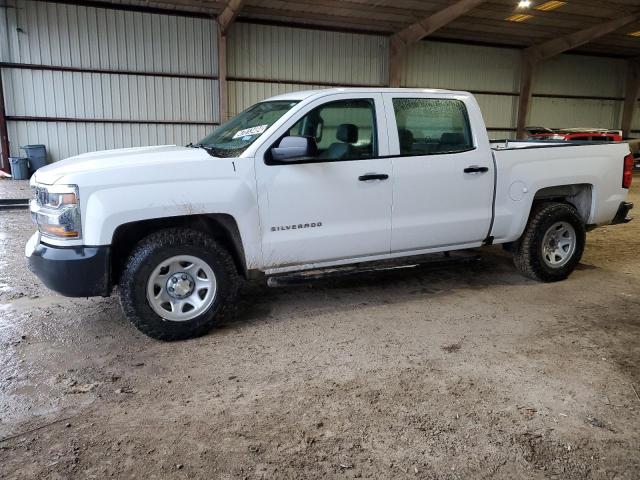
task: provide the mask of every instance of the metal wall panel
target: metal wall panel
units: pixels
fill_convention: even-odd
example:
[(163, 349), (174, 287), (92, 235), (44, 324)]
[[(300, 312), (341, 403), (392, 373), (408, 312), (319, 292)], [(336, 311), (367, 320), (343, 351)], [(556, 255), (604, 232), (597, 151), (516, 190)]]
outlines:
[(204, 138), (214, 127), (202, 125), (148, 124), (97, 123), (85, 122), (80, 123), (72, 122), (11, 121), (8, 126), (9, 135), (15, 145), (34, 143), (34, 138), (39, 143), (45, 144), (50, 158), (61, 159), (84, 152), (132, 147), (144, 145), (184, 144), (186, 139), (196, 140)]
[[(388, 75), (388, 39), (382, 36), (333, 32), (243, 23), (236, 23), (231, 28), (228, 41), (228, 75), (231, 79), (240, 78), (245, 80), (229, 80), (228, 87), (230, 115), (235, 115), (251, 105), (270, 96), (293, 91), (327, 88), (327, 84), (348, 85), (381, 86), (386, 83)], [(268, 82), (275, 79), (279, 82)]]
[(320, 85), (304, 85), (289, 83), (257, 82), (246, 82), (228, 81), (229, 109), (230, 115), (235, 115), (254, 104), (266, 98), (277, 95), (290, 92), (297, 91), (319, 89), (326, 88)]
[(10, 9), (6, 7), (0, 7), (0, 61), (4, 61), (4, 60), (9, 58), (10, 54), (9, 46), (9, 42), (8, 13)]
[(488, 136), (490, 140), (498, 140), (511, 139), (515, 138), (515, 132), (510, 130), (491, 130), (489, 131), (488, 132)]
[(513, 93), (518, 91), (520, 71), (519, 66), (519, 51), (514, 49), (466, 45), (441, 42), (422, 41), (411, 47), (407, 55), (401, 71), (401, 85), (410, 87), (492, 91)]
[(626, 61), (621, 59), (565, 54), (542, 62), (538, 67), (534, 76), (533, 93), (543, 94), (612, 97), (624, 97), (626, 66)]
[(613, 98), (609, 101), (601, 98), (554, 98), (534, 97), (532, 101), (529, 124), (563, 128), (583, 127), (620, 128), (620, 124), (623, 104), (622, 100), (615, 100), (624, 96), (626, 68), (624, 60), (580, 55), (564, 54), (541, 63), (534, 74), (533, 88), (534, 94), (604, 97)]
[(632, 131), (634, 131), (634, 135), (632, 136), (638, 136), (638, 133), (640, 133), (640, 104), (638, 103), (637, 102), (632, 123)]
[(52, 161), (95, 149), (170, 143), (184, 144), (201, 139), (213, 126), (197, 125), (181, 125), (180, 122), (219, 122), (218, 80), (203, 78), (177, 78), (170, 75), (217, 76), (217, 37), (215, 21), (204, 19), (22, 0), (16, 0), (15, 7), (4, 10), (7, 20), (0, 25), (0, 39), (6, 39), (0, 49), (0, 60), (5, 62), (89, 69), (160, 73), (168, 76), (152, 76), (110, 73), (73, 72), (3, 68), (7, 116), (177, 122), (169, 125), (56, 122), (13, 120), (9, 122), (11, 155), (19, 155), (19, 146), (29, 142), (46, 144)]
[[(551, 127), (590, 127), (620, 129), (626, 74), (626, 65), (624, 60), (589, 56), (565, 54), (542, 62), (535, 72), (533, 86), (534, 97), (532, 101), (529, 124)], [(561, 97), (566, 94), (569, 98), (553, 98), (536, 97), (535, 94), (546, 94)], [(595, 98), (570, 98), (571, 96), (582, 96)]]
[(336, 83), (370, 85), (385, 85), (388, 75), (388, 39), (382, 36), (334, 32), (243, 23), (236, 23), (230, 29), (228, 41), (228, 76), (233, 77), (287, 81), (301, 81), (323, 83)]
[(3, 52), (0, 61), (76, 67), (142, 71), (149, 72), (178, 73), (217, 75), (217, 38), (214, 21), (205, 19), (155, 14), (24, 0), (14, 0), (16, 8), (7, 8), (9, 45), (8, 54)]
[(606, 100), (594, 100), (563, 98), (534, 98), (531, 106), (530, 125), (565, 128), (578, 127), (619, 128), (621, 119), (622, 107), (622, 102)]
[(482, 94), (475, 94), (475, 97), (480, 107), (487, 127), (490, 128), (509, 128), (515, 125), (517, 118), (518, 100), (517, 96), (494, 95)]
[[(7, 14), (8, 8), (4, 8), (0, 7), (0, 59), (8, 57), (8, 39), (7, 18)], [(10, 155), (10, 152), (4, 152), (4, 140), (0, 144), (0, 167), (5, 168), (9, 167), (6, 165), (5, 156)], [(4, 132), (1, 134), (4, 135)], [(3, 92), (4, 94), (4, 87)]]
[[(439, 88), (461, 90), (474, 92), (482, 111), (487, 127), (508, 129), (516, 126), (518, 97), (513, 95), (518, 89), (520, 72), (519, 67), (519, 51), (512, 49), (423, 41), (410, 48), (401, 71), (401, 85), (408, 87)], [(515, 136), (512, 131), (490, 131), (490, 138), (507, 138)], [(480, 93), (476, 92), (491, 92), (502, 93), (507, 95)]]
[(211, 122), (218, 120), (218, 112), (213, 108), (217, 104), (218, 82), (212, 80), (91, 73), (49, 71), (18, 69), (3, 69), (3, 78), (6, 90), (5, 103), (8, 115), (103, 119), (110, 119)]
[[(536, 94), (622, 98), (624, 94), (625, 64), (624, 60), (587, 56), (562, 55), (541, 63), (534, 77), (533, 98), (529, 124), (560, 127), (583, 126), (610, 128), (619, 128), (622, 100), (615, 100), (535, 97)], [(520, 50), (424, 41), (413, 46), (409, 52), (401, 73), (402, 86), (457, 89), (479, 92), (494, 92), (515, 93), (519, 92), (520, 70)], [(516, 126), (518, 96), (476, 94), (488, 127), (499, 128), (512, 128)]]

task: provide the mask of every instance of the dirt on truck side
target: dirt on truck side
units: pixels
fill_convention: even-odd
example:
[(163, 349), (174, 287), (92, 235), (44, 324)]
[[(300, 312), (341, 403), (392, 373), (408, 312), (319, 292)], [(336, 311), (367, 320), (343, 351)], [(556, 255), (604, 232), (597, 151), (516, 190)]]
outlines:
[[(585, 254), (576, 272), (565, 282), (542, 284), (520, 277), (508, 254), (499, 247), (483, 248), (479, 262), (444, 268), (400, 269), (381, 274), (311, 282), (300, 286), (274, 289), (246, 285), (237, 317), (202, 338), (178, 343), (159, 343), (137, 332), (123, 317), (116, 298), (71, 299), (52, 294), (26, 270), (23, 254), (24, 244), (34, 229), (26, 210), (0, 213), (0, 477), (9, 479), (82, 478), (117, 478), (324, 479), (328, 478), (513, 479), (638, 479), (640, 459), (640, 221), (589, 232)], [(640, 205), (640, 178), (636, 174), (630, 200)]]

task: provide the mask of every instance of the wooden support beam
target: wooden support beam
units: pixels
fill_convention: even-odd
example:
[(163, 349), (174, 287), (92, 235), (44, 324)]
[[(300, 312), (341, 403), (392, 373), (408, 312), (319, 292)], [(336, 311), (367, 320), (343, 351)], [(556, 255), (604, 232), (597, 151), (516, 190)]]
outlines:
[(612, 33), (628, 24), (640, 19), (640, 13), (632, 13), (634, 14), (625, 15), (595, 26), (580, 30), (559, 38), (548, 41), (544, 43), (527, 48), (525, 51), (530, 58), (537, 62), (556, 56), (566, 51), (573, 49), (590, 42), (605, 35)]
[(224, 8), (217, 17), (218, 31), (218, 60), (219, 108), (220, 124), (228, 120), (228, 100), (227, 77), (227, 33), (229, 28), (244, 5), (245, 0), (228, 0)]
[(228, 0), (224, 8), (217, 18), (218, 23), (223, 34), (227, 34), (226, 33), (229, 27), (233, 22), (242, 8), (246, 0)]
[(621, 128), (623, 133), (623, 137), (629, 137), (631, 133), (632, 123), (638, 99), (640, 96), (640, 58), (636, 58), (628, 61), (627, 69), (627, 76), (625, 90), (625, 96), (622, 119)]
[(400, 75), (402, 63), (408, 47), (426, 37), (487, 0), (459, 0), (451, 5), (407, 27), (391, 36), (389, 46), (389, 86), (396, 87), (400, 85)]
[(523, 51), (521, 62), (521, 74), (517, 122), (516, 129), (516, 137), (522, 140), (525, 136), (525, 132), (532, 96), (532, 85), (534, 72), (537, 64), (525, 53)]
[(218, 73), (219, 95), (219, 122), (221, 124), (228, 120), (228, 100), (227, 77), (227, 36), (222, 32), (221, 28), (218, 28)]
[(9, 143), (6, 116), (4, 97), (2, 78), (2, 69), (0, 69), (0, 157), (0, 169), (7, 173), (10, 173), (9, 156)]
[(632, 13), (608, 21), (604, 23), (575, 32), (528, 48), (523, 51), (522, 58), (519, 106), (517, 120), (517, 138), (523, 138), (528, 117), (532, 95), (532, 89), (533, 77), (537, 64), (545, 60), (590, 42), (598, 38), (616, 31), (624, 26), (640, 19), (640, 13)]
[(394, 44), (393, 40), (390, 40), (389, 45), (389, 87), (399, 87), (401, 82), (401, 70), (404, 59), (406, 55), (404, 49)]
[(459, 0), (451, 5), (415, 23), (392, 35), (391, 41), (402, 47), (407, 47), (417, 42), (461, 16), (487, 0)]

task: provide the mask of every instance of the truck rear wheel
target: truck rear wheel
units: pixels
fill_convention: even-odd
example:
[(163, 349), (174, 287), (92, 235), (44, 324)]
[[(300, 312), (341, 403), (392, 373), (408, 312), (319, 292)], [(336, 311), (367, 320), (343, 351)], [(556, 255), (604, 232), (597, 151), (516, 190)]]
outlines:
[(237, 293), (238, 279), (236, 267), (229, 253), (212, 238), (201, 232), (183, 228), (163, 230), (153, 233), (138, 243), (129, 257), (121, 276), (119, 293), (123, 311), (134, 326), (147, 335), (160, 340), (178, 340), (196, 337), (206, 333), (229, 313)]
[(513, 249), (515, 266), (524, 275), (535, 280), (550, 282), (566, 279), (580, 261), (584, 249), (586, 238), (586, 232), (584, 223), (574, 207), (564, 203), (542, 203), (534, 209), (522, 237), (514, 245)]

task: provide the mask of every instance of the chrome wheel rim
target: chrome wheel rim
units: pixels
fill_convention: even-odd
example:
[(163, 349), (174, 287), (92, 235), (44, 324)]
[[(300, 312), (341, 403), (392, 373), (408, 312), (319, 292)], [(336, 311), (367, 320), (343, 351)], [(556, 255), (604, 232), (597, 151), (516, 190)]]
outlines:
[(553, 224), (546, 232), (543, 238), (542, 245), (542, 258), (546, 265), (552, 268), (560, 268), (570, 261), (576, 249), (576, 233), (574, 227), (567, 222), (561, 221)]
[(147, 284), (147, 300), (154, 312), (164, 319), (171, 321), (189, 321), (207, 311), (215, 299), (217, 288), (217, 283), (215, 275), (211, 267), (204, 261), (198, 257), (187, 255), (177, 255), (169, 258), (158, 264), (149, 277)]

